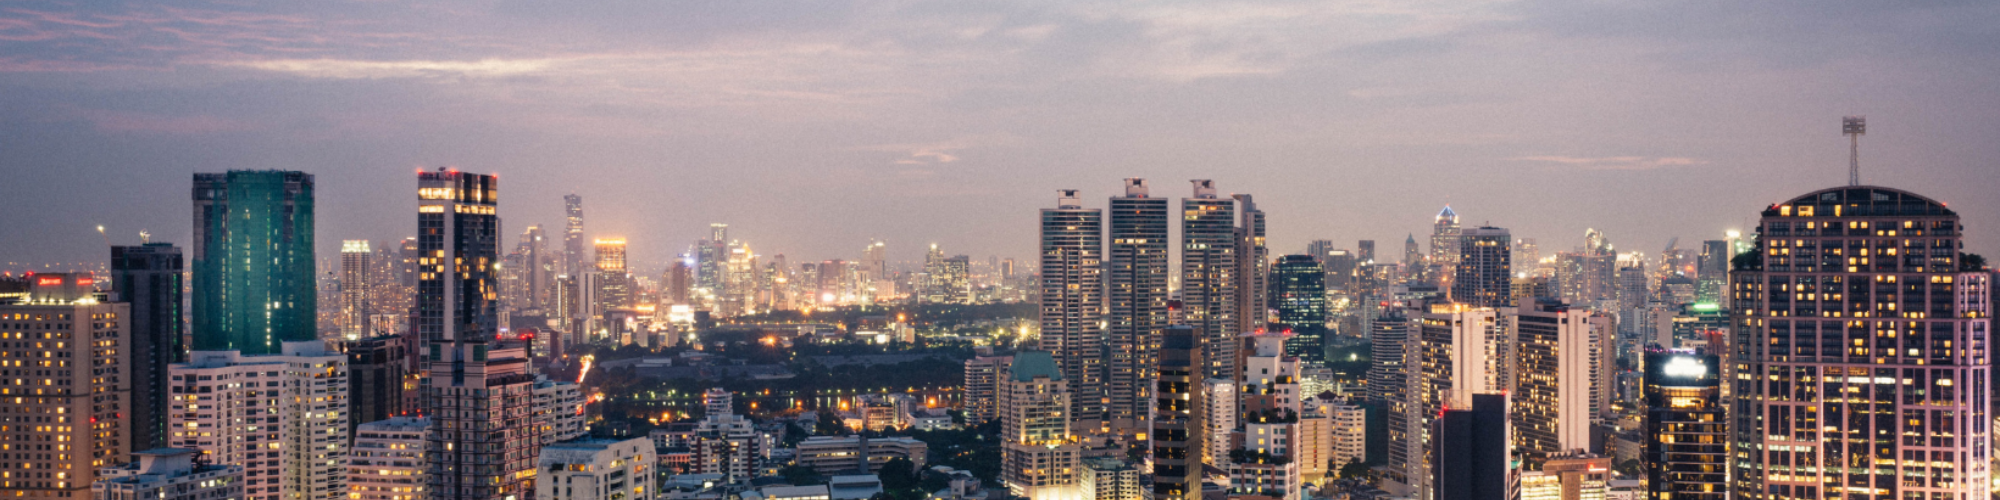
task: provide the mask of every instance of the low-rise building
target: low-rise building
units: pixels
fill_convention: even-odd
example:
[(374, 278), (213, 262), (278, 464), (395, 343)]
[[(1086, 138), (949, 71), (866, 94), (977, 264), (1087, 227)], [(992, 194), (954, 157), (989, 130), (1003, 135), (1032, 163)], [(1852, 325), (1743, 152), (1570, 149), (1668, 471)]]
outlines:
[(802, 441), (796, 447), (795, 459), (799, 465), (811, 467), (821, 474), (857, 473), (862, 471), (865, 461), (867, 474), (879, 473), (883, 465), (895, 458), (909, 459), (918, 470), (925, 466), (928, 448), (925, 442), (908, 437), (867, 438), (854, 435), (844, 436), (815, 436)]
[(758, 493), (766, 500), (830, 500), (830, 491), (827, 485), (811, 485), (807, 486), (771, 486), (760, 489)]
[(542, 449), (535, 497), (539, 500), (656, 500), (661, 490), (655, 484), (656, 458), (651, 440), (647, 438), (615, 439), (591, 438), (585, 437), (551, 444)]
[(241, 498), (243, 487), (243, 470), (241, 466), (198, 463), (195, 459), (200, 454), (200, 450), (173, 448), (160, 448), (132, 453), (137, 461), (121, 466), (102, 469), (98, 480), (91, 485), (94, 500), (213, 500)]
[(866, 500), (884, 491), (879, 476), (871, 474), (869, 475), (854, 475), (832, 476), (829, 480), (828, 487), (831, 500)]

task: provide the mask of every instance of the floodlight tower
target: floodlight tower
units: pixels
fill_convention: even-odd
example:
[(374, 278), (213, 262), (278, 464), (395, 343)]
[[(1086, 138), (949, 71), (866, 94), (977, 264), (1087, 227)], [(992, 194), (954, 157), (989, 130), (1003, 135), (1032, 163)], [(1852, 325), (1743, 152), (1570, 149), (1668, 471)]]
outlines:
[(1843, 120), (1843, 133), (1849, 137), (1851, 142), (1850, 161), (1850, 186), (1859, 186), (1858, 140), (1859, 136), (1864, 135), (1866, 127), (1865, 122), (1865, 116), (1845, 116)]

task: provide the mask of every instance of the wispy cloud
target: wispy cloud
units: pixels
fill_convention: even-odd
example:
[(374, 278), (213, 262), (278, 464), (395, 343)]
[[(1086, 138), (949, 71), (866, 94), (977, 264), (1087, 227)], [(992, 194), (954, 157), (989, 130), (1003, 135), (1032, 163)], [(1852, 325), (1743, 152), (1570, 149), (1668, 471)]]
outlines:
[(1546, 155), (1519, 157), (1509, 159), (1515, 161), (1532, 162), (1588, 170), (1620, 170), (1633, 171), (1704, 165), (1709, 161), (1684, 157), (1656, 157), (1634, 156), (1588, 157)]
[(214, 63), (221, 66), (232, 66), (318, 78), (351, 79), (452, 76), (491, 77), (510, 76), (542, 72), (554, 66), (559, 60), (544, 58), (540, 59), (484, 59), (468, 61), (426, 60), (377, 61), (336, 59), (290, 59), (225, 61)]

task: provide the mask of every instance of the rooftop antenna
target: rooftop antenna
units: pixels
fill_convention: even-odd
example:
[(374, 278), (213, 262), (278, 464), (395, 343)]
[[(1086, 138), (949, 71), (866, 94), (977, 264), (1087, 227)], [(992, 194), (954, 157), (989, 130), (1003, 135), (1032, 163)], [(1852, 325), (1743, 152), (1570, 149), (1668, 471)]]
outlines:
[(1845, 116), (1843, 120), (1843, 134), (1848, 136), (1851, 142), (1850, 161), (1850, 186), (1859, 186), (1858, 138), (1866, 133), (1865, 116)]

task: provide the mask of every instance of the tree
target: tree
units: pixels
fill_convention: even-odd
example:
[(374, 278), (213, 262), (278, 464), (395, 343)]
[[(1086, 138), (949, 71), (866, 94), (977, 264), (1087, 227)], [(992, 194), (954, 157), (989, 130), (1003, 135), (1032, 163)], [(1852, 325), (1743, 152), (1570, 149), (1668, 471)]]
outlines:
[(1620, 463), (1615, 467), (1615, 471), (1624, 476), (1637, 476), (1643, 473), (1642, 466), (1638, 460), (1634, 459), (1630, 459)]
[(1370, 468), (1358, 460), (1353, 460), (1346, 464), (1339, 467), (1339, 476), (1343, 479), (1363, 479)]
[(919, 487), (919, 481), (917, 477), (914, 462), (906, 458), (898, 457), (890, 460), (885, 463), (878, 474), (885, 491), (897, 492), (915, 489)]
[(827, 479), (814, 468), (800, 465), (790, 465), (779, 470), (779, 474), (785, 478), (787, 482), (795, 486), (817, 485), (826, 483)]
[(828, 436), (843, 436), (851, 433), (847, 428), (842, 418), (831, 410), (822, 408), (817, 414), (817, 419), (813, 435)]

